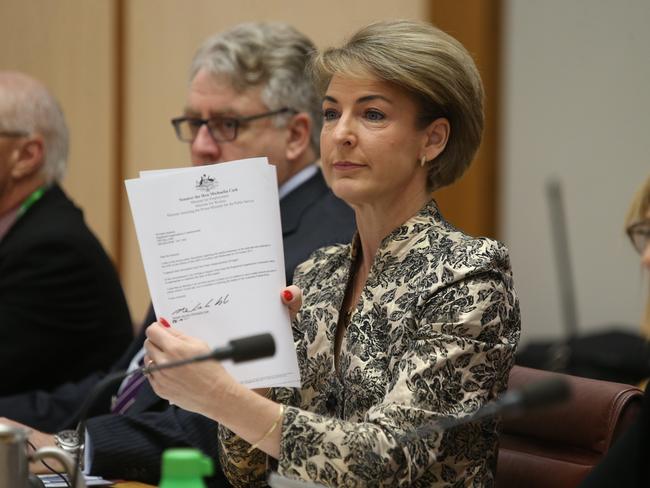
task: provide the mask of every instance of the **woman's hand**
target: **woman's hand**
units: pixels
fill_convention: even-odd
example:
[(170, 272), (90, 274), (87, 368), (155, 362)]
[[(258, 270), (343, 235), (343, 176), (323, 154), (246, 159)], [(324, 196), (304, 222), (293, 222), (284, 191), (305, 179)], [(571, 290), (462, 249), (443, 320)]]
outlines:
[[(276, 458), (279, 457), (281, 428), (276, 427), (282, 421), (278, 404), (262, 396), (267, 390), (261, 390), (258, 394), (241, 385), (216, 361), (204, 361), (188, 365), (157, 371), (149, 374), (149, 381), (157, 394), (183, 409), (199, 413), (220, 423), (252, 444), (257, 442), (259, 449)], [(145, 346), (145, 365), (162, 364), (208, 353), (211, 349), (205, 342), (188, 336), (168, 326), (163, 319), (147, 327)], [(300, 304), (300, 290), (296, 287), (291, 287), (293, 296), (289, 298), (284, 296), (283, 300), (290, 308), (297, 305), (296, 312)], [(276, 425), (272, 432), (268, 431), (272, 425)]]
[[(149, 380), (154, 390), (159, 396), (184, 409), (206, 415), (213, 412), (224, 392), (237, 383), (218, 361), (204, 361), (198, 363), (157, 371), (149, 375)], [(186, 335), (177, 330), (165, 327), (161, 323), (157, 322), (147, 328), (145, 345), (146, 353), (144, 365), (160, 364), (185, 359), (212, 351), (205, 342)]]
[(282, 302), (288, 307), (290, 315), (292, 322), (295, 318), (297, 313), (301, 307), (302, 303), (302, 293), (301, 289), (294, 285), (290, 285), (282, 290), (281, 295)]

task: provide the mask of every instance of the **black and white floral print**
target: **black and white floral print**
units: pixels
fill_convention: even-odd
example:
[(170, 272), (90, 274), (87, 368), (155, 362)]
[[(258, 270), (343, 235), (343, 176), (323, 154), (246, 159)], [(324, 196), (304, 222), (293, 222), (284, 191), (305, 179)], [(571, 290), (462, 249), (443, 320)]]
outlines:
[[(334, 347), (336, 328), (357, 243), (319, 249), (296, 271), (295, 282), (303, 291), (304, 303), (293, 325), (302, 379), (301, 389), (273, 389), (274, 399), (286, 404), (278, 469), (285, 476), (315, 481), (330, 486), (360, 487), (389, 486), (483, 487), (494, 485), (498, 427), (496, 421), (469, 424), (441, 434), (421, 434), (417, 430), (442, 418), (466, 416), (504, 391), (520, 332), (519, 308), (513, 285), (507, 250), (495, 240), (469, 237), (442, 220), (434, 201), (384, 239), (374, 261), (360, 299), (353, 313), (342, 342), (339, 375), (334, 368)], [(220, 434), (223, 467), (233, 484), (241, 486), (264, 486), (265, 458), (259, 451), (246, 455), (248, 444), (221, 427)]]

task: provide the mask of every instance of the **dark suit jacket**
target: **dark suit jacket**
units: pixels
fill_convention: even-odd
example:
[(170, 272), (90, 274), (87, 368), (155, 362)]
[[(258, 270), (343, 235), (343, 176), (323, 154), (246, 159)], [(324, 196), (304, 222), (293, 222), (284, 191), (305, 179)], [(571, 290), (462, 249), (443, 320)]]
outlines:
[[(91, 411), (87, 426), (93, 449), (92, 473), (111, 478), (131, 479), (155, 484), (159, 480), (161, 452), (170, 447), (192, 447), (200, 449), (218, 463), (217, 446), (217, 424), (201, 415), (191, 413), (170, 405), (155, 394), (146, 382), (138, 393), (134, 404), (124, 416), (107, 414), (110, 410), (110, 399), (117, 389), (117, 385), (98, 400)], [(318, 247), (339, 242), (349, 242), (355, 229), (353, 212), (348, 206), (336, 198), (326, 186), (322, 176), (319, 172), (280, 201), (285, 257), (285, 269), (289, 282), (295, 266)], [(95, 374), (78, 383), (63, 385), (51, 393), (38, 392), (0, 399), (0, 414), (49, 432), (72, 427), (78, 422), (78, 410), (91, 388), (103, 375)], [(156, 319), (151, 309), (141, 332), (120, 360), (114, 364), (113, 370), (126, 369), (133, 356), (141, 349), (144, 339), (144, 328)], [(217, 475), (207, 480), (210, 487), (230, 486), (218, 468)]]
[(95, 371), (107, 368), (119, 357), (132, 339), (132, 328), (125, 298), (116, 272), (111, 261), (98, 241), (85, 224), (81, 212), (67, 197), (58, 185), (54, 185), (18, 219), (0, 243), (0, 396), (37, 389), (50, 389), (66, 381), (78, 380)]
[(283, 198), (280, 203), (287, 284), (292, 283), (293, 273), (296, 266), (306, 260), (313, 251), (327, 245), (350, 242), (352, 236), (355, 230), (354, 215), (350, 207), (335, 196), (327, 186), (319, 170), (315, 175)]

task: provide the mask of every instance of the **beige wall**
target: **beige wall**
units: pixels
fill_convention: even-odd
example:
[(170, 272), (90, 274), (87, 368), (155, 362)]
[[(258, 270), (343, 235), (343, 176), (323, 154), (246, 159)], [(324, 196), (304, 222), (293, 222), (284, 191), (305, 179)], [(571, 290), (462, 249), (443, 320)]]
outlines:
[(522, 342), (564, 335), (558, 284), (563, 277), (557, 273), (552, 246), (552, 233), (543, 184), (551, 177), (559, 178), (563, 185), (579, 327), (581, 333), (590, 333), (619, 323), (637, 331), (648, 295), (647, 274), (641, 272), (638, 255), (633, 251), (623, 231), (624, 216), (633, 193), (650, 172), (650, 94), (649, 31), (650, 2), (643, 0), (616, 2), (605, 0), (547, 0), (543, 2), (506, 0), (505, 19), (503, 141), (504, 170), (502, 174), (503, 200), (501, 210), (504, 238), (509, 247), (523, 319)]
[(112, 71), (113, 23), (112, 0), (1, 0), (0, 5), (0, 68), (24, 71), (45, 82), (63, 106), (71, 132), (71, 150), (67, 175), (63, 184), (72, 197), (84, 210), (87, 221), (113, 256), (118, 246), (112, 216), (116, 195), (112, 186), (114, 121), (112, 108), (114, 104)]

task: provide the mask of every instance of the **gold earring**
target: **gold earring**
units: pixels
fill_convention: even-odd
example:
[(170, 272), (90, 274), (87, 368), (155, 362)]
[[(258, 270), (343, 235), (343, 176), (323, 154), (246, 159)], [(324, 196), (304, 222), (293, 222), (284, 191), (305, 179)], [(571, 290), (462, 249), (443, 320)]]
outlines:
[(423, 167), (425, 166), (427, 162), (426, 157), (427, 156), (422, 156), (421, 160), (420, 161), (420, 166)]

